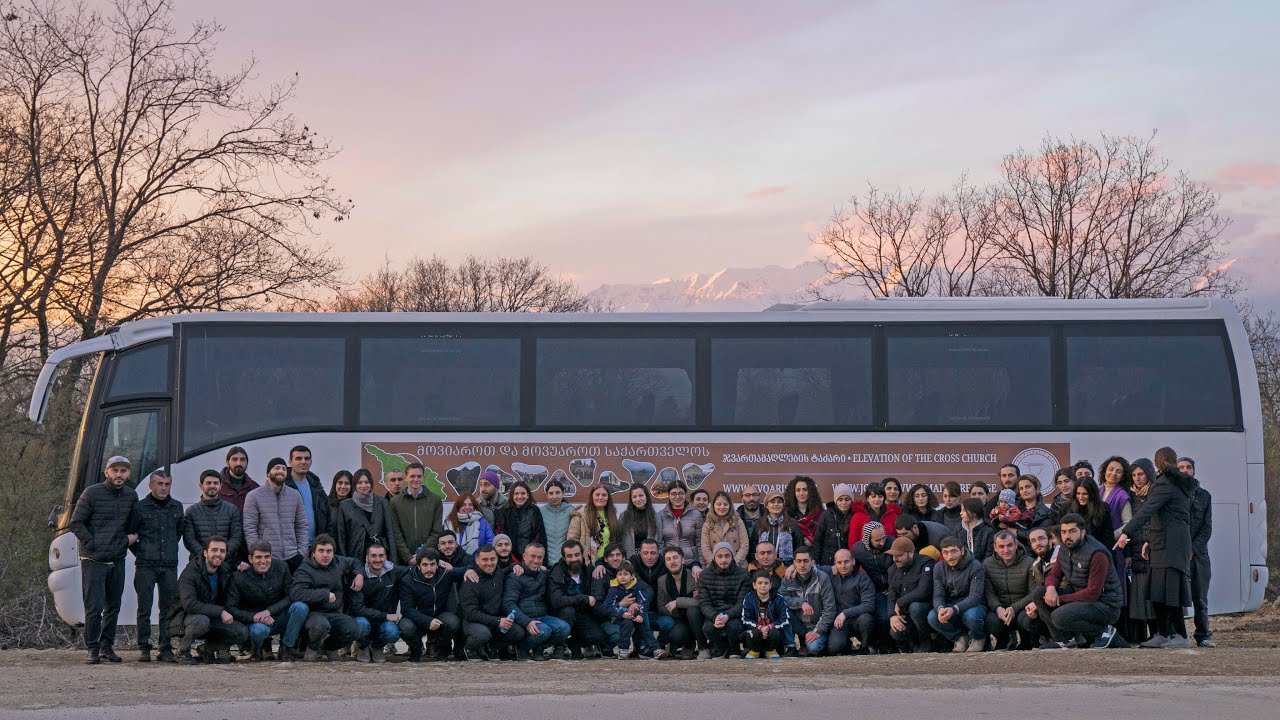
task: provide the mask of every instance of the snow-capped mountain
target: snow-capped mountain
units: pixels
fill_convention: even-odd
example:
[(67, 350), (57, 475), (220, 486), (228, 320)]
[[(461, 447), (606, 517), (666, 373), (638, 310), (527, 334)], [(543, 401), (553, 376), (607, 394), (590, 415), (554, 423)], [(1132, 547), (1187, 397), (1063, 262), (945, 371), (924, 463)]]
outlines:
[(794, 267), (769, 266), (760, 268), (726, 268), (714, 273), (695, 273), (674, 278), (668, 277), (645, 284), (605, 284), (587, 294), (591, 300), (604, 303), (610, 310), (625, 312), (646, 312), (699, 311), (758, 311), (779, 303), (806, 302), (806, 287), (825, 275), (821, 262), (810, 261)]

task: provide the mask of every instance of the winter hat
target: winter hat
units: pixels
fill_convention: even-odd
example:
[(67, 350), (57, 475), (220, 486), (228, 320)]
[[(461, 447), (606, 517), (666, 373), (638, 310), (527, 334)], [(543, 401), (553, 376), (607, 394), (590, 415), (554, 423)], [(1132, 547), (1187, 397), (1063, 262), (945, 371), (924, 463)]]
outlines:
[(1196, 466), (1196, 463), (1194, 459), (1188, 456), (1178, 457), (1178, 463), (1186, 462), (1190, 464), (1194, 470)]
[(841, 483), (835, 485), (833, 499), (837, 499), (841, 496), (848, 496), (851, 500), (856, 497), (852, 485)]
[(910, 538), (904, 537), (898, 537), (893, 542), (889, 550), (889, 554), (896, 557), (914, 552), (914, 543)]
[(720, 549), (724, 549), (730, 552), (731, 556), (735, 553), (733, 545), (726, 541), (722, 541), (715, 544), (713, 548), (713, 557)]
[(500, 540), (505, 540), (512, 543), (510, 536), (504, 533), (500, 533), (494, 536), (492, 544), (496, 545)]
[(488, 481), (496, 487), (500, 486), (500, 477), (497, 472), (491, 470), (487, 470), (480, 474), (478, 480)]
[(288, 465), (284, 459), (276, 457), (268, 461), (267, 466), (267, 473), (269, 474), (272, 468), (277, 465)]
[(1011, 489), (1006, 488), (1006, 489), (1001, 490), (998, 496), (998, 501), (1004, 502), (1010, 505), (1015, 505), (1017, 501), (1016, 493)]
[(882, 529), (883, 531), (884, 527), (881, 523), (874, 521), (870, 521), (864, 525), (863, 530), (862, 541), (870, 549), (869, 541), (872, 533), (875, 529)]

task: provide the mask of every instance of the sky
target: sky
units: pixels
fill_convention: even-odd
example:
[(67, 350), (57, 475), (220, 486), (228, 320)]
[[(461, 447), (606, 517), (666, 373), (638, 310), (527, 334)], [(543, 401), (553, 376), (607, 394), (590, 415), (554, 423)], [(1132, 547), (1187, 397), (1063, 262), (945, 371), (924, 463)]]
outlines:
[(375, 3), (224, 0), (216, 4), (177, 0), (179, 21), (211, 16), (224, 26), (218, 56), (231, 66), (252, 55), (262, 81), (300, 75), (295, 114), (343, 149), (326, 169), (356, 207), (350, 221), (324, 228), (323, 236), (354, 276), (383, 262), (419, 255), (532, 255), (590, 289), (604, 282), (636, 282), (729, 266), (793, 265), (814, 257), (809, 236), (849, 197), (873, 183), (941, 192), (966, 171), (976, 181), (991, 179), (1003, 154), (1037, 146), (1044, 136), (1149, 135), (1175, 167), (1215, 186), (1232, 221), (1229, 250), (1260, 302), (1280, 308), (1280, 96), (1278, 92), (1280, 2), (803, 2), (449, 2)]

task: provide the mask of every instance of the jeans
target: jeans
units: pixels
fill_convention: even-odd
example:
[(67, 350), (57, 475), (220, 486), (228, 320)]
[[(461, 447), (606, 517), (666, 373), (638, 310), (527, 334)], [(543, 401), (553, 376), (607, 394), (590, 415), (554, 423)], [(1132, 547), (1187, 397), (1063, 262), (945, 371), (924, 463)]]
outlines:
[(291, 603), (286, 613), (286, 625), (282, 635), (282, 645), (296, 649), (300, 635), (310, 611), (306, 603), (300, 601)]
[(367, 617), (355, 617), (354, 619), (359, 628), (360, 633), (358, 643), (360, 648), (366, 648), (373, 644), (379, 647), (384, 645), (395, 644), (400, 638), (400, 631), (398, 623), (388, 620), (379, 622), (375, 625)]
[(1192, 558), (1190, 569), (1190, 580), (1192, 588), (1194, 613), (1194, 637), (1197, 642), (1209, 639), (1212, 635), (1209, 623), (1209, 616), (1207, 603), (1211, 574), (1210, 560), (1208, 556), (1195, 553)]
[(257, 622), (251, 622), (248, 627), (248, 642), (252, 650), (257, 650), (261, 649), (268, 638), (272, 635), (283, 635), (287, 625), (283, 622), (275, 622), (271, 625)]
[(658, 645), (661, 647), (666, 647), (670, 641), (671, 634), (676, 624), (675, 619), (668, 615), (661, 615), (651, 612), (649, 615), (649, 623), (651, 631), (656, 632)]
[(1035, 620), (1027, 616), (1025, 609), (1017, 612), (1013, 622), (1007, 626), (1001, 619), (997, 613), (993, 610), (988, 613), (985, 619), (985, 627), (988, 635), (994, 636), (997, 648), (1006, 645), (1010, 640), (1014, 631), (1018, 631), (1021, 642), (1019, 646), (1030, 650), (1032, 639), (1038, 636), (1035, 625)]
[(944, 623), (938, 620), (937, 610), (931, 610), (928, 615), (928, 624), (941, 634), (949, 641), (954, 643), (967, 631), (971, 640), (979, 641), (985, 639), (986, 635), (985, 621), (986, 609), (982, 606), (975, 606), (959, 614), (954, 614), (948, 622)]
[(618, 618), (611, 622), (618, 637), (615, 647), (621, 647), (627, 649), (631, 647), (633, 638), (639, 650), (655, 650), (658, 646), (651, 629), (647, 618), (639, 623), (623, 618)]
[(794, 633), (795, 646), (799, 647), (802, 643), (809, 654), (820, 655), (827, 649), (827, 637), (825, 633), (821, 634), (812, 642), (805, 641), (805, 635), (814, 629), (813, 625), (804, 623), (802, 612), (795, 610), (789, 610), (789, 615), (791, 630), (784, 639), (784, 646), (790, 646), (791, 634)]
[(929, 619), (931, 608), (927, 602), (909, 603), (907, 610), (906, 627), (901, 633), (891, 631), (892, 638), (902, 650), (919, 648), (929, 641), (931, 630)]
[(85, 612), (84, 638), (87, 649), (92, 650), (102, 647), (113, 648), (125, 579), (125, 562), (123, 558), (114, 562), (107, 563), (81, 558), (82, 588)]
[(151, 648), (151, 611), (156, 588), (158, 587), (159, 631), (158, 644), (162, 651), (170, 651), (170, 635), (167, 621), (173, 601), (175, 600), (177, 572), (175, 567), (135, 566), (134, 588), (137, 596), (137, 641), (140, 648)]
[(536, 635), (528, 634), (519, 644), (520, 649), (528, 651), (558, 644), (565, 643), (570, 633), (570, 627), (568, 623), (556, 616), (547, 615), (531, 619), (540, 633)]

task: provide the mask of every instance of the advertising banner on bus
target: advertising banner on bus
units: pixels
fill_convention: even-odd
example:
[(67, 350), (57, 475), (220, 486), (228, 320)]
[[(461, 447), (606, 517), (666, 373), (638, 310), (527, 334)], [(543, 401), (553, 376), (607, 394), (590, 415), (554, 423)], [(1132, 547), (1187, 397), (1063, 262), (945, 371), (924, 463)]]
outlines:
[(1052, 490), (1052, 472), (1069, 464), (1070, 443), (965, 442), (961, 443), (695, 443), (516, 443), (392, 442), (362, 441), (361, 464), (378, 478), (416, 462), (424, 466), (425, 487), (452, 502), (459, 494), (475, 492), (480, 474), (490, 469), (499, 475), (505, 492), (516, 480), (525, 480), (541, 501), (545, 484), (555, 478), (566, 487), (566, 498), (581, 504), (592, 487), (603, 486), (618, 496), (616, 502), (625, 502), (625, 492), (635, 485), (647, 486), (656, 500), (662, 502), (672, 482), (682, 480), (691, 491), (702, 488), (713, 494), (723, 489), (736, 498), (744, 486), (753, 485), (765, 492), (782, 490), (794, 475), (814, 477), (825, 500), (831, 500), (835, 483), (850, 484), (858, 494), (870, 483), (896, 476), (905, 488), (922, 482), (939, 494), (946, 481), (957, 481), (965, 492), (975, 480), (994, 485), (1000, 465), (1014, 462), (1023, 473), (1037, 476), (1047, 496)]

